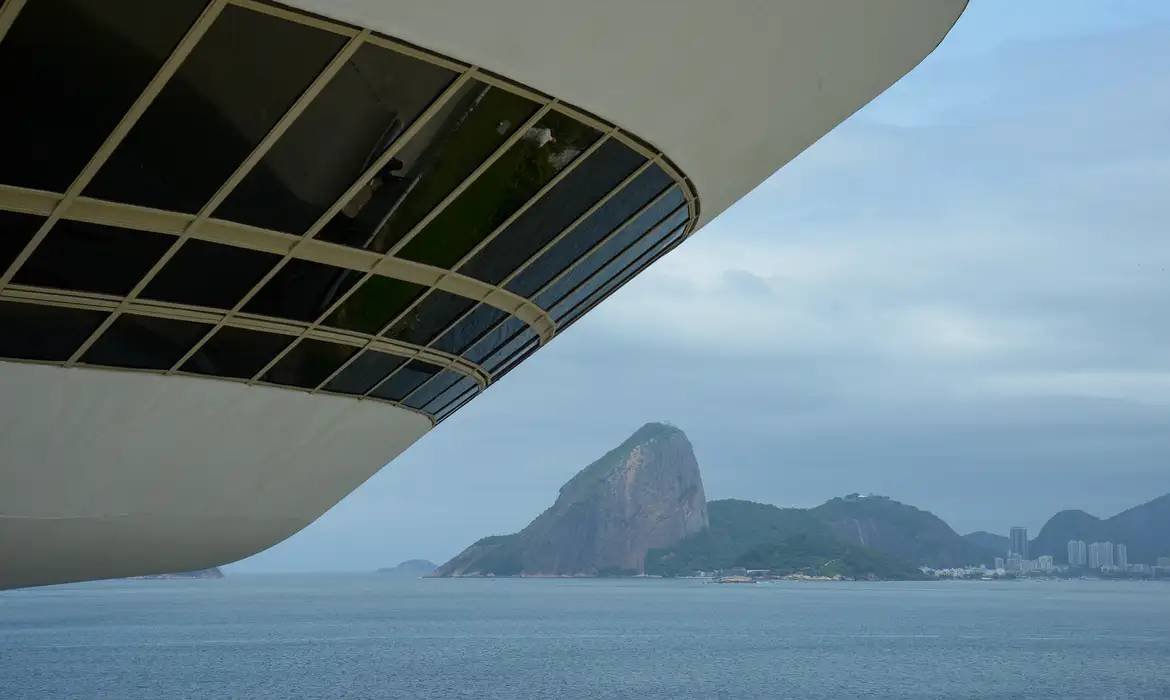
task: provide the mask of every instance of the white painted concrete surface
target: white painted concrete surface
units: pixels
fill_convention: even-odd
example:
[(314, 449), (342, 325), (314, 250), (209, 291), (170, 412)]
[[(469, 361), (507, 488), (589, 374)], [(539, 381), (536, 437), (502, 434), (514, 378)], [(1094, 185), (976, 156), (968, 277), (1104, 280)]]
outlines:
[(65, 581), (201, 568), (233, 561), (270, 546), (307, 525), (429, 430), (428, 418), (388, 404), (216, 380), (87, 368), (66, 368), (0, 361), (0, 588)]

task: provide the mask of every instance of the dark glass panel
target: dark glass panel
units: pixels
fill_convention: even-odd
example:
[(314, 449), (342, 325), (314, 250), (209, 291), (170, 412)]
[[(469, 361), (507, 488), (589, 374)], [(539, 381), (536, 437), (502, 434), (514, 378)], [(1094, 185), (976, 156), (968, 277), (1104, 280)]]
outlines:
[[(559, 325), (558, 331), (564, 329), (612, 291), (621, 286), (655, 258), (658, 253), (668, 249), (677, 241), (682, 229), (680, 227), (671, 235), (659, 241), (647, 249), (640, 244), (633, 247), (604, 269), (604, 273), (576, 290), (553, 308), (551, 314)], [(642, 250), (640, 255), (631, 255), (638, 250)]]
[(460, 355), (484, 333), (505, 318), (507, 314), (501, 310), (486, 304), (480, 304), (473, 312), (460, 321), (432, 345), (436, 349), (456, 355)]
[(158, 370), (169, 369), (198, 341), (211, 329), (208, 324), (127, 314), (123, 314), (117, 318), (80, 359), (87, 364)]
[(422, 410), (433, 414), (446, 407), (465, 393), (476, 388), (477, 384), (471, 377), (462, 377), (444, 391), (433, 398)]
[(4, 328), (0, 335), (0, 356), (14, 358), (53, 361), (66, 361), (96, 329), (106, 317), (106, 312), (10, 302), (0, 302), (0, 327)]
[(181, 369), (187, 372), (244, 379), (249, 379), (266, 366), (273, 358), (293, 341), (293, 336), (256, 331), (225, 326), (221, 328), (186, 361)]
[(13, 278), (15, 283), (119, 295), (127, 294), (176, 239), (167, 235), (60, 219)]
[(229, 4), (88, 187), (87, 195), (164, 209), (195, 212), (203, 206), (326, 65), (343, 43), (345, 37)]
[(531, 339), (527, 344), (504, 359), (493, 371), (493, 381), (497, 382), (513, 370), (522, 362), (539, 349), (539, 344), (535, 339)]
[(437, 414), (435, 414), (436, 421), (440, 422), (444, 420), (460, 408), (477, 395), (477, 392), (473, 389), (467, 391), (455, 400), (450, 402), (447, 406), (441, 408)]
[(469, 299), (438, 290), (434, 290), (384, 334), (386, 337), (406, 342), (425, 345), (454, 322), (475, 304), (474, 300)]
[(1, 276), (11, 263), (16, 259), (44, 221), (44, 217), (26, 214), (4, 211), (0, 211), (0, 274)]
[(434, 399), (460, 380), (464, 376), (451, 370), (443, 370), (410, 394), (404, 401), (404, 405), (420, 410)]
[(361, 273), (305, 260), (292, 259), (280, 269), (243, 307), (243, 312), (310, 322), (315, 320), (360, 279)]
[(511, 316), (507, 321), (491, 330), (463, 354), (464, 358), (476, 364), (481, 364), (501, 346), (529, 326), (521, 319)]
[(471, 81), (436, 114), (411, 142), (398, 152), (387, 168), (352, 199), (318, 234), (317, 238), (385, 253), (499, 147), (538, 107), (532, 102), (509, 92)]
[(555, 111), (546, 115), (481, 175), (399, 252), (400, 257), (445, 268), (450, 268), (528, 200), (544, 185), (598, 138), (599, 132)]
[(371, 396), (392, 401), (399, 401), (431, 377), (439, 372), (441, 368), (432, 364), (416, 360), (412, 360), (371, 392)]
[(187, 240), (155, 276), (140, 295), (144, 298), (222, 309), (231, 309), (280, 259), (278, 255), (197, 240)]
[(660, 225), (663, 231), (669, 230), (671, 226), (666, 220), (671, 217), (680, 222), (687, 216), (683, 195), (676, 189), (638, 216), (615, 235), (581, 260), (536, 297), (536, 304), (546, 309), (600, 269), (616, 255), (631, 244), (644, 236), (646, 232)]
[(266, 382), (308, 388), (315, 388), (335, 371), (359, 349), (355, 347), (311, 339), (303, 339), (261, 378)]
[[(671, 184), (668, 176), (658, 166), (652, 166), (614, 196), (513, 279), (507, 286), (508, 290), (525, 297), (529, 297), (567, 267), (576, 262), (595, 245)], [(682, 198), (680, 193), (674, 205), (663, 204), (660, 212), (650, 220), (656, 221), (680, 203)], [(636, 228), (636, 222), (631, 222), (630, 228)], [(619, 250), (626, 244), (621, 244), (615, 250)], [(663, 199), (676, 199), (668, 196)], [(621, 237), (620, 232), (615, 238)]]
[[(368, 43), (360, 48), (216, 212), (218, 217), (291, 233), (304, 233), (361, 175), (384, 150), (405, 130), (453, 78), (454, 72)], [(376, 210), (381, 200), (396, 201), (402, 190), (400, 177), (392, 174), (397, 164), (393, 160), (368, 188), (367, 210)]]
[(404, 357), (373, 351), (366, 351), (361, 354), (323, 388), (328, 391), (362, 396), (384, 379), (388, 374), (406, 361)]
[(378, 333), (395, 317), (424, 292), (426, 288), (412, 283), (375, 275), (368, 280), (343, 302), (330, 316), (325, 323), (330, 326), (374, 334)]
[(575, 219), (601, 199), (645, 161), (643, 157), (616, 140), (608, 140), (537, 202), (514, 221), (491, 242), (459, 269), (460, 273), (494, 284), (499, 284), (512, 272), (558, 235)]
[(538, 335), (530, 328), (522, 331), (511, 338), (497, 349), (483, 361), (483, 366), (486, 371), (493, 374), (497, 373), (513, 356), (530, 345), (538, 342)]
[(167, 0), (163, 3), (132, 0), (30, 0), (21, 12), (0, 45), (0, 93), (6, 106), (0, 113), (0, 183), (64, 192), (157, 71), (205, 5), (204, 0)]

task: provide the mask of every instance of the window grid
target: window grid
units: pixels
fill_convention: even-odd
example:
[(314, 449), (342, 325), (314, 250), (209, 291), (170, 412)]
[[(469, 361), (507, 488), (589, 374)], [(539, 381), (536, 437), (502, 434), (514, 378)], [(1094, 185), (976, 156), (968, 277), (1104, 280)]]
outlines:
[[(567, 266), (530, 295), (529, 299), (536, 299), (581, 263), (587, 260), (598, 250), (606, 245), (610, 240), (619, 235), (630, 225), (669, 194), (673, 187), (667, 187), (652, 199), (630, 215), (621, 223), (587, 250), (571, 265)], [(478, 340), (493, 332), (508, 322), (508, 318), (504, 318), (478, 336), (468, 347), (473, 347)], [(653, 235), (658, 229), (663, 221), (675, 212), (665, 214), (662, 220), (650, 227), (642, 237)], [(516, 275), (522, 272), (534, 260), (529, 260), (500, 284), (504, 286)], [(626, 183), (622, 183), (603, 200), (599, 205), (613, 196)], [(580, 284), (585, 284), (604, 269), (604, 263), (595, 273)], [(442, 337), (441, 333), (427, 346), (430, 347)], [(575, 221), (566, 233), (570, 232), (580, 221)], [(514, 335), (504, 341), (504, 345), (512, 340)], [(623, 251), (617, 251), (613, 257), (620, 255)]]
[[(456, 262), (444, 276), (454, 273), (491, 242), (581, 164), (611, 137), (617, 127), (611, 127), (582, 152), (576, 155), (573, 160), (564, 167), (519, 208), (505, 219), (482, 240)], [(383, 333), (425, 301), (431, 294), (429, 289), (399, 314), (390, 325), (381, 331)], [(391, 250), (391, 254), (402, 247), (414, 235), (423, 229), (419, 224)], [(546, 343), (555, 331), (554, 325), (545, 333), (537, 333)], [(538, 122), (530, 119), (523, 129), (526, 133), (528, 127)], [(389, 380), (397, 372), (402, 370), (401, 366), (385, 379)], [(473, 175), (481, 173), (488, 168), (482, 166)], [(451, 324), (442, 331), (446, 333), (455, 324)], [(495, 157), (502, 155), (503, 151), (496, 151)], [(494, 285), (495, 290), (501, 289), (503, 285)], [(510, 315), (515, 315), (515, 311), (509, 311)], [(441, 332), (432, 342), (443, 334)], [(474, 305), (469, 312), (475, 309)]]
[[(6, 270), (0, 270), (0, 298), (113, 312), (65, 364), (75, 363), (123, 313), (211, 323), (213, 327), (165, 373), (185, 373), (178, 369), (222, 327), (245, 328), (296, 336), (293, 341), (250, 380), (253, 384), (304, 338), (320, 339), (358, 347), (358, 352), (311, 391), (329, 393), (322, 388), (367, 349), (425, 361), (474, 379), (478, 385), (429, 416), (433, 422), (443, 411), (477, 393), (493, 380), (490, 374), (471, 362), (429, 347), (483, 303), (523, 320), (536, 334), (539, 347), (558, 331), (554, 322), (533, 300), (665, 195), (667, 188), (526, 299), (503, 288), (649, 167), (656, 164), (681, 188), (689, 216), (680, 237), (637, 270), (642, 270), (693, 231), (700, 207), (692, 184), (665, 155), (603, 120), (503, 77), (363, 29), (257, 0), (211, 0), (65, 192), (58, 194), (0, 184), (0, 208), (47, 216), (41, 227)], [(225, 7), (233, 5), (349, 37), (348, 41), (195, 216), (81, 197), (81, 193), (167, 83)], [(301, 237), (215, 219), (211, 215), (364, 42), (453, 70), (457, 76), (435, 100)], [(473, 75), (476, 80), (537, 102), (539, 110), (384, 255), (363, 255), (369, 251), (331, 250), (332, 244), (312, 240), (328, 222), (400, 150)], [(394, 256), (529, 129), (552, 110), (599, 130), (602, 135), (449, 269), (431, 267)], [(11, 284), (11, 279), (62, 217), (175, 235), (170, 247), (125, 297), (39, 289)], [(459, 274), (459, 269), (608, 139), (616, 139), (647, 160), (496, 285), (490, 285)], [(223, 311), (138, 299), (138, 294), (190, 238), (282, 254), (281, 260), (231, 309)], [(311, 324), (239, 312), (243, 307), (290, 259), (345, 259), (339, 267), (359, 272), (362, 277)], [(374, 274), (421, 284), (429, 289), (376, 334), (329, 331), (319, 325)], [(433, 337), (426, 347), (379, 337), (437, 288), (479, 302)], [(0, 7), (0, 42), (16, 19), (27, 0), (5, 0)], [(626, 278), (590, 305), (590, 309), (623, 284)], [(411, 395), (439, 378), (438, 374), (412, 391)], [(506, 317), (479, 338), (508, 321)]]

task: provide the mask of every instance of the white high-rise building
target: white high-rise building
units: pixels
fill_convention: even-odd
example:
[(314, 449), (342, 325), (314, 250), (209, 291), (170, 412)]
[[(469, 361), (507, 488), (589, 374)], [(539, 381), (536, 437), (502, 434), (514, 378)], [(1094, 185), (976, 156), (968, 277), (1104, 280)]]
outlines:
[(1087, 563), (1087, 544), (1082, 540), (1070, 540), (1068, 543), (1068, 565), (1076, 567), (1084, 567)]
[(1099, 569), (1103, 567), (1114, 567), (1114, 546), (1112, 542), (1107, 541), (1105, 542), (1096, 542), (1089, 544), (1087, 548), (1088, 560), (1088, 567), (1092, 569)]
[(1127, 548), (1125, 544), (1120, 544), (1115, 545), (1114, 554), (1115, 565), (1119, 568), (1125, 571), (1128, 567), (1128, 563)]
[(1054, 557), (1051, 555), (1042, 555), (1037, 559), (1036, 568), (1045, 572), (1051, 572), (1055, 567)]

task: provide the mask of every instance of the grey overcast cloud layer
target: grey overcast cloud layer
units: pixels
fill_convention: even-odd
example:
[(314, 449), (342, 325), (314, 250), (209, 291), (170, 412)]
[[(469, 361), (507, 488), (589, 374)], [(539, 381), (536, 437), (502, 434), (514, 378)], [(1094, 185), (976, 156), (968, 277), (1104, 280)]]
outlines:
[(961, 532), (1023, 524), (1036, 531), (1059, 508), (1081, 508), (1104, 517), (1170, 490), (1170, 323), (1170, 3), (1025, 3), (973, 0), (966, 14), (936, 53), (909, 75), (399, 458), (304, 532), (234, 567), (240, 571), (370, 569), (418, 556), (442, 561), (481, 536), (517, 530), (549, 505), (564, 480), (650, 419), (682, 426), (696, 447), (709, 498), (735, 497), (805, 507), (851, 491), (881, 493), (933, 511)]

